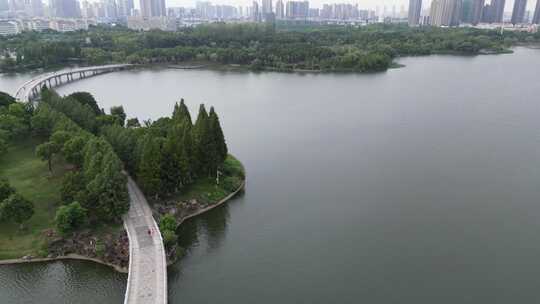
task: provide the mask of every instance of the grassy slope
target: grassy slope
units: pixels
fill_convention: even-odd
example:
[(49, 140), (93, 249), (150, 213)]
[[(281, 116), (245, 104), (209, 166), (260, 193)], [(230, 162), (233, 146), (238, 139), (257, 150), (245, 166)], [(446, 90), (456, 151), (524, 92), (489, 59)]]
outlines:
[(35, 156), (34, 150), (38, 142), (34, 140), (28, 140), (11, 146), (7, 154), (0, 157), (0, 177), (8, 179), (11, 184), (22, 195), (34, 203), (35, 214), (25, 225), (26, 229), (22, 232), (16, 223), (0, 223), (0, 259), (18, 258), (30, 254), (34, 255), (40, 250), (43, 243), (42, 231), (53, 226), (53, 221), (56, 207), (60, 200), (60, 190), (62, 177), (66, 169), (62, 162), (53, 163), (53, 175), (49, 173), (46, 163)]
[(186, 201), (195, 198), (202, 198), (207, 201), (216, 202), (224, 198), (236, 189), (236, 187), (231, 187), (235, 189), (227, 189), (223, 187), (225, 183), (225, 178), (231, 178), (231, 176), (237, 180), (233, 185), (237, 184), (244, 179), (244, 169), (241, 163), (231, 155), (229, 155), (226, 160), (224, 165), (228, 168), (228, 172), (227, 176), (220, 176), (220, 186), (216, 186), (216, 178), (205, 178), (199, 179), (194, 183), (185, 188), (181, 193), (171, 199), (173, 201)]

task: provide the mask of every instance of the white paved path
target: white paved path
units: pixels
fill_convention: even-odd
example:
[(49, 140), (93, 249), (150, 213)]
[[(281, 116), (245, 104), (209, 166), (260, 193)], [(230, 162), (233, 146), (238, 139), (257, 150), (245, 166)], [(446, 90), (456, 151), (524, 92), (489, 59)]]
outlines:
[(153, 218), (151, 210), (143, 194), (132, 179), (128, 176), (128, 188), (130, 199), (130, 209), (127, 215), (124, 216), (124, 225), (129, 237), (130, 253), (129, 271), (126, 294), (124, 304), (136, 304), (140, 303), (149, 304), (167, 304), (167, 268), (163, 241), (158, 226)]

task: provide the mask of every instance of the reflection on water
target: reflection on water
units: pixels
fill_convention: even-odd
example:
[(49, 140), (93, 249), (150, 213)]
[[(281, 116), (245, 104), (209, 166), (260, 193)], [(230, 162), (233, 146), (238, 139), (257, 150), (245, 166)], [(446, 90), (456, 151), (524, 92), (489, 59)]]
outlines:
[(113, 271), (107, 267), (102, 265), (84, 261), (58, 261), (47, 263), (31, 263), (0, 266), (0, 303), (5, 304), (31, 303), (40, 304), (93, 304), (97, 303), (102, 304), (122, 303), (126, 284), (127, 276)]

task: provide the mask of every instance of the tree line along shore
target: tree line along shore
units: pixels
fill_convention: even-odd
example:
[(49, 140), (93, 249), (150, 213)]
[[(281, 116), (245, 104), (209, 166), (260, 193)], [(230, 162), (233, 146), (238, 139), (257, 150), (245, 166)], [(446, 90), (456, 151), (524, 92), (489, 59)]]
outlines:
[(253, 70), (347, 72), (366, 72), (383, 71), (396, 66), (394, 59), (399, 57), (438, 54), (462, 54), (466, 55), (495, 54), (511, 52), (510, 47), (521, 44), (532, 44), (540, 42), (540, 33), (463, 28), (409, 27), (405, 25), (379, 24), (357, 27), (350, 26), (272, 27), (259, 24), (210, 24), (180, 30), (176, 32), (167, 32), (156, 30), (145, 32), (130, 30), (121, 26), (95, 26), (86, 31), (63, 33), (51, 31), (39, 32), (26, 32), (12, 36), (0, 37), (0, 73), (77, 65), (97, 65), (111, 63), (153, 64), (160, 63), (167, 64), (194, 63), (198, 65), (231, 66), (247, 68)]
[(129, 198), (126, 185), (128, 173), (134, 178), (155, 207), (155, 215), (160, 225), (170, 261), (174, 261), (181, 252), (177, 246), (176, 223), (184, 216), (217, 203), (243, 186), (245, 175), (241, 163), (229, 154), (218, 115), (213, 107), (207, 112), (205, 105), (200, 105), (197, 119), (193, 122), (183, 99), (175, 105), (171, 117), (163, 117), (155, 121), (148, 120), (141, 123), (135, 118), (128, 119), (122, 107), (112, 107), (108, 113), (101, 109), (91, 93), (79, 92), (63, 97), (43, 86), (40, 103), (16, 103), (14, 98), (5, 93), (0, 93), (0, 260), (22, 258), (53, 258), (74, 254), (100, 260), (121, 269), (127, 267), (129, 256), (128, 238), (122, 226), (121, 216), (129, 210)]

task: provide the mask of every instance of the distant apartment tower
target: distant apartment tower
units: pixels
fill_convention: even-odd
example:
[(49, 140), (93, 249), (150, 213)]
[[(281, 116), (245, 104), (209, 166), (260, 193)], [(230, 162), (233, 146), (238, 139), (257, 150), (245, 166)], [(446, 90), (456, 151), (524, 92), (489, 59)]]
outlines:
[(165, 0), (140, 0), (140, 4), (141, 16), (146, 18), (151, 17), (159, 17), (166, 16), (166, 9)]
[(524, 22), (525, 13), (527, 5), (527, 0), (515, 0), (512, 14), (511, 23), (515, 25), (515, 24), (519, 24)]
[(503, 21), (505, 5), (506, 0), (492, 0), (491, 5), (491, 17), (492, 21), (490, 22), (498, 23), (502, 23)]
[(275, 7), (276, 13), (276, 18), (278, 19), (282, 19), (285, 17), (285, 13), (284, 4), (282, 0), (278, 0), (276, 3)]
[(117, 2), (118, 16), (123, 19), (132, 15), (134, 8), (134, 1), (132, 0), (118, 0)]
[(67, 18), (78, 18), (81, 16), (80, 9), (78, 1), (74, 0), (50, 0), (50, 7), (52, 17)]
[(462, 0), (433, 0), (431, 10), (431, 24), (435, 26), (458, 26), (460, 22), (461, 18), (462, 6)]
[(272, 5), (272, 0), (262, 0), (262, 6), (261, 8), (263, 16), (265, 15), (273, 12)]
[(253, 21), (258, 22), (260, 21), (259, 5), (257, 1), (253, 1), (252, 6), (252, 17)]
[(44, 12), (43, 4), (41, 0), (24, 0), (24, 10), (28, 16), (33, 17), (39, 17), (43, 16)]
[(485, 0), (474, 0), (472, 6), (471, 18), (470, 19), (471, 24), (476, 25), (482, 21), (483, 12), (485, 4)]
[(304, 19), (308, 17), (309, 13), (309, 2), (307, 1), (288, 1), (286, 5), (286, 17), (289, 19)]
[(408, 22), (409, 26), (415, 26), (419, 24), (422, 6), (422, 0), (411, 0), (409, 1)]
[(540, 24), (540, 0), (537, 1), (537, 2), (535, 11), (532, 22), (534, 24)]

